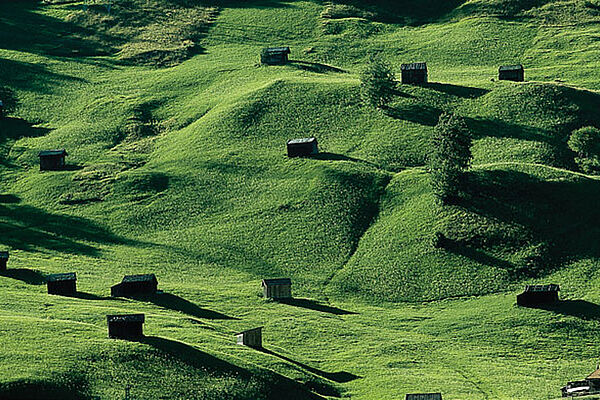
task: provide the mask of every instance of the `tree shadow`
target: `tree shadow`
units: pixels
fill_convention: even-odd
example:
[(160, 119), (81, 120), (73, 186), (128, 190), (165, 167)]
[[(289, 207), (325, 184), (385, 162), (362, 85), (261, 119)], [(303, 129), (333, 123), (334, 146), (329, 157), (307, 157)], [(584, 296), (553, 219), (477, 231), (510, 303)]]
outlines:
[(85, 374), (78, 371), (69, 371), (61, 374), (53, 373), (47, 379), (27, 378), (0, 383), (0, 399), (5, 400), (33, 400), (50, 399), (73, 400), (97, 400), (98, 398), (90, 394), (91, 392), (89, 382)]
[(18, 280), (30, 285), (42, 285), (46, 283), (46, 277), (44, 274), (37, 271), (28, 269), (21, 268), (19, 269), (8, 269), (5, 271), (0, 271), (0, 276)]
[(0, 195), (0, 204), (16, 204), (21, 202), (21, 199), (18, 197), (14, 195), (10, 194), (3, 194), (5, 195)]
[(289, 60), (288, 65), (304, 70), (316, 73), (348, 73), (348, 71), (332, 66), (326, 64), (306, 61), (296, 60)]
[(437, 125), (440, 115), (444, 112), (441, 109), (420, 103), (415, 103), (411, 104), (402, 104), (394, 107), (388, 106), (382, 108), (387, 115), (393, 118), (427, 126), (433, 126)]
[[(3, 104), (3, 109), (4, 115), (13, 112), (16, 108), (18, 104), (18, 100), (16, 95), (12, 89), (5, 87), (0, 87), (0, 100)], [(1, 133), (1, 128), (0, 131)]]
[(355, 315), (358, 313), (348, 311), (338, 308), (320, 303), (310, 299), (293, 298), (289, 299), (277, 299), (278, 302), (297, 307), (309, 309), (321, 312), (328, 313), (336, 315)]
[(56, 73), (48, 70), (45, 66), (38, 64), (0, 58), (0, 76), (3, 76), (6, 81), (10, 82), (11, 87), (41, 94), (50, 94), (52, 87), (62, 85), (66, 82), (85, 82), (85, 80), (77, 77)]
[(144, 295), (130, 296), (130, 298), (141, 301), (149, 302), (163, 308), (183, 313), (196, 318), (205, 319), (234, 320), (237, 320), (238, 318), (231, 317), (221, 313), (207, 309), (202, 308), (195, 304), (181, 297), (168, 293), (158, 293), (154, 295)]
[(600, 320), (600, 305), (583, 300), (562, 300), (553, 304), (539, 304), (532, 307), (542, 309), (566, 316), (570, 316), (586, 320)]
[(49, 128), (36, 127), (31, 123), (20, 118), (8, 117), (0, 119), (0, 141), (2, 138), (17, 139), (24, 137), (37, 137), (42, 136), (50, 132)]
[(246, 381), (264, 380), (269, 387), (268, 400), (278, 400), (284, 398), (291, 400), (325, 400), (323, 397), (317, 394), (310, 392), (308, 388), (297, 382), (288, 378), (270, 371), (258, 370), (251, 371), (237, 366), (206, 353), (184, 343), (160, 337), (150, 336), (139, 339), (139, 342), (146, 344), (164, 353), (174, 357), (185, 364), (213, 375), (218, 376), (233, 376)]
[(294, 360), (270, 350), (263, 347), (258, 349), (260, 351), (266, 354), (271, 355), (290, 363), (299, 367), (313, 374), (331, 381), (338, 383), (347, 383), (362, 377), (346, 372), (329, 373)]
[(462, 86), (449, 84), (439, 83), (428, 83), (422, 86), (430, 89), (457, 97), (474, 99), (482, 96), (490, 92), (491, 90), (472, 87)]

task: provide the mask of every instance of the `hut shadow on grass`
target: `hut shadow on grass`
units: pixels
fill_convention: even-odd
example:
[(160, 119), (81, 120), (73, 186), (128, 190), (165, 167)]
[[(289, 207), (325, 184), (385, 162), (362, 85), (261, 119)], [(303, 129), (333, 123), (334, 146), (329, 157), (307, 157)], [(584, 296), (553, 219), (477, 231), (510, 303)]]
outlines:
[(333, 314), (338, 315), (354, 315), (358, 313), (348, 311), (338, 308), (324, 304), (318, 302), (310, 299), (294, 298), (288, 299), (279, 299), (278, 302), (289, 305), (297, 307), (309, 309), (321, 312)]
[(154, 295), (147, 295), (131, 296), (133, 299), (152, 303), (160, 307), (171, 310), (180, 312), (196, 318), (203, 319), (237, 320), (237, 318), (231, 317), (221, 313), (200, 307), (197, 305), (181, 297), (168, 293), (158, 293)]
[(19, 280), (27, 284), (34, 285), (42, 285), (46, 283), (46, 276), (38, 271), (27, 269), (8, 269), (8, 270), (0, 272), (0, 276), (7, 277), (12, 279)]
[(300, 362), (291, 359), (287, 357), (270, 350), (263, 347), (258, 350), (266, 354), (271, 355), (297, 366), (304, 370), (309, 372), (322, 378), (339, 383), (346, 383), (361, 378), (361, 377), (344, 371), (332, 373), (323, 371), (319, 369), (312, 367)]
[(415, 123), (420, 125), (433, 126), (437, 125), (439, 118), (442, 113), (441, 109), (422, 104), (407, 104), (395, 107), (386, 106), (382, 108), (385, 113), (392, 118)]
[(64, 297), (70, 297), (85, 300), (112, 300), (121, 301), (123, 300), (118, 298), (107, 296), (100, 296), (90, 293), (77, 291), (75, 294), (67, 295)]
[(327, 73), (331, 72), (338, 73), (348, 73), (348, 71), (332, 66), (325, 64), (305, 61), (297, 60), (289, 60), (288, 65), (304, 70), (317, 73)]
[(479, 88), (463, 86), (449, 84), (437, 83), (428, 83), (422, 86), (440, 92), (458, 97), (465, 98), (477, 98), (489, 93), (489, 90)]
[(586, 320), (600, 320), (600, 305), (583, 300), (563, 300), (553, 304), (543, 304), (534, 306), (531, 308), (537, 308), (542, 309), (566, 316), (571, 316)]
[(340, 154), (326, 152), (322, 152), (310, 157), (318, 160), (341, 161), (348, 161), (362, 164), (377, 168), (381, 168), (381, 166), (371, 162), (347, 156)]

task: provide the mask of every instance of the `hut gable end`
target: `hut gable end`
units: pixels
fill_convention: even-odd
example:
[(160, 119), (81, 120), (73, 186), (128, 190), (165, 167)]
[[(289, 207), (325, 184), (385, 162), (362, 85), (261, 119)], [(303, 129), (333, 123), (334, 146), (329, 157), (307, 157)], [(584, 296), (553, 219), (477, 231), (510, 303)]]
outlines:
[(424, 84), (428, 82), (428, 71), (427, 64), (423, 62), (416, 62), (418, 63), (401, 64), (401, 82), (404, 84)]
[(290, 278), (282, 278), (278, 279), (263, 279), (261, 284), (263, 289), (263, 294), (265, 298), (279, 299), (290, 298), (292, 297), (291, 288), (292, 283)]

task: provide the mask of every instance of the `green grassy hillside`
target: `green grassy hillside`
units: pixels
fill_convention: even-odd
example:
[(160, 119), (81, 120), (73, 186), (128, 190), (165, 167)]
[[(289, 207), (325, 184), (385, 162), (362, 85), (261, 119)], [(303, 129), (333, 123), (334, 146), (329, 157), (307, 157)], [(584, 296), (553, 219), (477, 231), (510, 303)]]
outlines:
[[(326, 398), (397, 399), (410, 392), (442, 391), (446, 400), (558, 398), (562, 384), (585, 377), (596, 366), (598, 355), (599, 277), (598, 178), (580, 173), (565, 142), (571, 130), (600, 123), (598, 42), (600, 5), (593, 1), (470, 0), (456, 1), (282, 1), (115, 0), (109, 13), (104, 2), (0, 2), (0, 94), (9, 116), (0, 121), (0, 250), (10, 250), (9, 271), (0, 275), (0, 331), (0, 399), (59, 398), (67, 391), (73, 399), (120, 399), (130, 384), (133, 399), (322, 399)], [(456, 205), (441, 207), (431, 193), (425, 168), (431, 132), (445, 110), (463, 115), (475, 139), (467, 194)], [(431, 83), (421, 87), (401, 86), (389, 107), (379, 112), (360, 102), (358, 74), (371, 52), (381, 52), (399, 74), (400, 63), (427, 60)], [(525, 283), (561, 283), (564, 302), (552, 309), (519, 309), (514, 297)], [(157, 273), (161, 295), (137, 300), (109, 298), (109, 287), (132, 273)], [(106, 313), (144, 312), (146, 340), (134, 343), (107, 339)], [(291, 276), (296, 300), (286, 305), (261, 299), (261, 278)], [(80, 294), (72, 298), (46, 295), (46, 274), (77, 271)], [(287, 138), (317, 136), (322, 154), (311, 159), (289, 159), (284, 155)], [(65, 171), (39, 172), (37, 152), (49, 148), (66, 148), (69, 154)], [(290, 45), (292, 61), (284, 66), (259, 66), (259, 51), (267, 45)], [(264, 352), (235, 345), (234, 332), (264, 325)], [(520, 62), (526, 66), (526, 83), (497, 82), (499, 64)], [(434, 246), (435, 233), (443, 233), (449, 243), (441, 249)]]

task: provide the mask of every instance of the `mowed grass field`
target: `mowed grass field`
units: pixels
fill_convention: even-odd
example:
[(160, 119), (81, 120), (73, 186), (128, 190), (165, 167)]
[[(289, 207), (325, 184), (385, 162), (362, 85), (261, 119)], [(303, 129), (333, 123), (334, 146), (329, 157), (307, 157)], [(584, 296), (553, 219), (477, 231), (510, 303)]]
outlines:
[[(333, 9), (329, 1), (116, 1), (109, 16), (99, 2), (84, 12), (84, 3), (0, 2), (0, 96), (9, 112), (0, 123), (0, 250), (10, 250), (9, 271), (0, 275), (0, 398), (121, 399), (129, 385), (133, 399), (403, 399), (406, 393), (439, 391), (449, 400), (557, 398), (566, 381), (582, 379), (594, 369), (600, 357), (600, 267), (599, 179), (579, 172), (565, 143), (572, 129), (600, 124), (599, 4), (594, 1), (531, 1), (479, 0), (448, 2), (425, 1), (422, 8), (376, 1), (374, 6)], [(457, 204), (441, 208), (429, 189), (425, 165), (431, 131), (444, 110), (463, 115), (475, 138), (468, 194)], [(402, 62), (428, 61), (431, 84), (421, 87), (401, 87), (389, 108), (380, 112), (360, 104), (358, 73), (372, 52), (381, 52), (399, 73)], [(156, 273), (163, 295), (139, 300), (110, 298), (110, 286), (134, 273)], [(560, 283), (564, 302), (552, 309), (516, 308), (515, 297), (526, 283)], [(106, 314), (146, 313), (145, 340), (136, 343), (107, 339)], [(261, 299), (260, 279), (291, 276), (296, 300), (288, 305)], [(72, 298), (46, 295), (46, 274), (77, 271), (79, 295)], [(316, 135), (322, 154), (311, 159), (287, 159), (285, 140)], [(49, 148), (66, 148), (68, 153), (66, 171), (39, 172), (37, 152)], [(258, 66), (259, 51), (267, 45), (290, 45), (292, 62), (285, 66)], [(236, 345), (234, 333), (263, 325), (263, 352)], [(527, 83), (497, 82), (499, 64), (524, 63)], [(432, 242), (439, 231), (455, 243), (450, 250), (435, 249)]]

